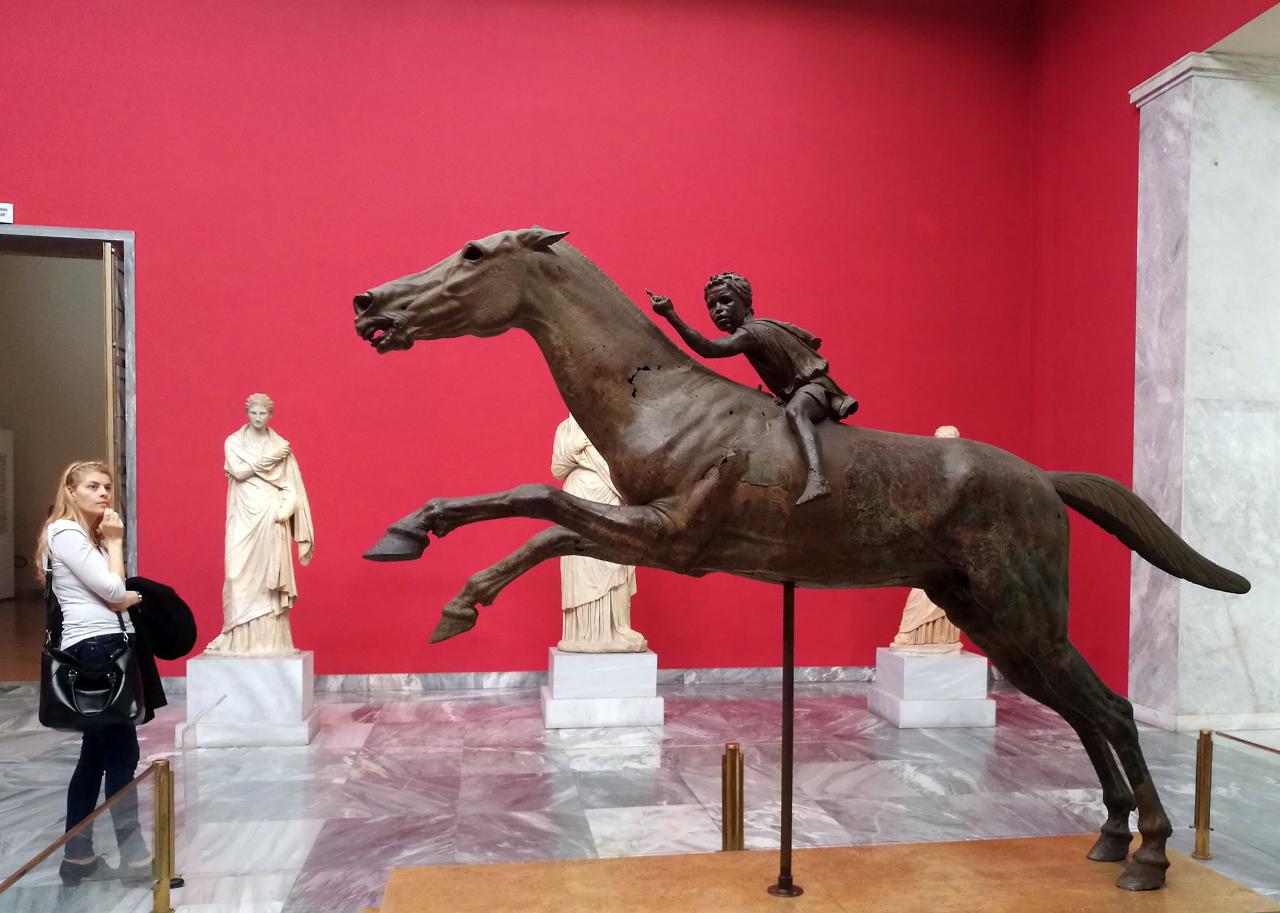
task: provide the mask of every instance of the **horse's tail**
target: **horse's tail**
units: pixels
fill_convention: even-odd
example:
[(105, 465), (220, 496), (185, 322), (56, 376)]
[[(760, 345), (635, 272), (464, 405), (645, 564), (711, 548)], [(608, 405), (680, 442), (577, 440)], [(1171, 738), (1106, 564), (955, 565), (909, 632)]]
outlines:
[(1172, 529), (1133, 491), (1107, 477), (1086, 473), (1049, 472), (1053, 486), (1064, 503), (1114, 536), (1148, 562), (1169, 574), (1211, 589), (1238, 594), (1247, 593), (1252, 586), (1246, 578), (1209, 560), (1192, 548)]

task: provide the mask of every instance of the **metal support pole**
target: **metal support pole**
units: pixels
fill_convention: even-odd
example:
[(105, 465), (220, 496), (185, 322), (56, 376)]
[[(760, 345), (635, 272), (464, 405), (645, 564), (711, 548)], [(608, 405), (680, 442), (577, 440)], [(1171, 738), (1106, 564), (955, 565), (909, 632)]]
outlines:
[(794, 709), (794, 581), (783, 584), (783, 645), (782, 760), (781, 832), (780, 837), (780, 870), (777, 883), (768, 888), (769, 894), (780, 897), (795, 897), (803, 894), (803, 889), (793, 883), (791, 869), (792, 853)]
[(743, 757), (738, 743), (732, 742), (726, 744), (722, 762), (722, 851), (736, 851), (744, 849), (744, 806), (743, 802), (744, 772)]
[(1207, 860), (1212, 858), (1209, 845), (1210, 841), (1210, 810), (1212, 786), (1212, 773), (1213, 735), (1211, 730), (1201, 730), (1198, 738), (1196, 758), (1196, 771), (1194, 805), (1194, 818), (1195, 836), (1192, 857), (1199, 860)]

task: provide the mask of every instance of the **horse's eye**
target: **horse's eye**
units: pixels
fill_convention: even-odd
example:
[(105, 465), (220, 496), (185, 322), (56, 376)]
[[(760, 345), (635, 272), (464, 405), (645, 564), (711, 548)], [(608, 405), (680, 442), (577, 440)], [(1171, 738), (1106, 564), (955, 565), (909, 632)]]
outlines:
[(462, 252), (462, 257), (466, 260), (473, 262), (480, 260), (483, 255), (483, 251), (481, 247), (474, 243), (468, 243), (464, 248)]

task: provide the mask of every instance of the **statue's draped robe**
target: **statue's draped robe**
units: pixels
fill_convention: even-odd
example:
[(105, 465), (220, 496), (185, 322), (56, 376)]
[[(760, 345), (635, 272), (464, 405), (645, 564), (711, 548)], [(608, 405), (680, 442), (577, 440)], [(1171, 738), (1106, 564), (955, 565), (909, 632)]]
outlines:
[[(247, 424), (226, 439), (224, 469), (228, 477), (223, 598), (224, 624), (222, 634), (207, 648), (211, 651), (236, 654), (293, 652), (287, 614), (297, 595), (290, 540), (297, 543), (299, 561), (308, 564), (314, 547), (314, 535), (309, 504), (296, 459), (290, 453), (263, 470), (255, 464), (287, 446), (286, 440), (268, 427), (266, 437), (260, 441)], [(277, 519), (282, 513), (290, 517), (285, 523)], [(252, 473), (241, 481), (233, 473), (241, 474)]]
[(905, 606), (898, 633), (891, 646), (908, 651), (915, 649), (924, 652), (960, 652), (959, 631), (949, 620), (943, 609), (929, 600), (924, 590), (916, 588), (911, 590)]
[[(564, 619), (560, 649), (579, 652), (611, 652), (644, 649), (645, 640), (630, 628), (630, 599), (637, 589), (634, 567), (615, 564), (584, 556), (565, 556), (560, 559), (562, 604)], [(565, 492), (590, 501), (612, 505), (622, 505), (622, 499), (613, 485), (607, 464), (571, 415), (559, 425), (554, 436), (551, 470), (553, 477), (562, 480)]]

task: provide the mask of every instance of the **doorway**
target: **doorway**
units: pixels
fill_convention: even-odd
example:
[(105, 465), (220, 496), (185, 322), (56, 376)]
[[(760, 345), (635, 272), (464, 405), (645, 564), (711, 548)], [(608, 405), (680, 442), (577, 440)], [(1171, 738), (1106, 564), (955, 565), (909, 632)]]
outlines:
[(37, 680), (44, 629), (44, 603), (34, 564), (35, 541), (46, 518), (58, 474), (73, 460), (101, 459), (115, 469), (116, 504), (126, 520), (125, 555), (130, 574), (136, 569), (133, 316), (134, 242), (133, 232), (0, 225), (0, 683)]

